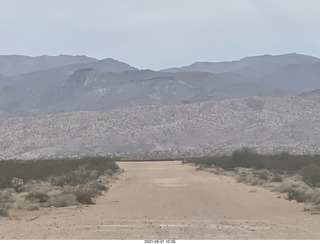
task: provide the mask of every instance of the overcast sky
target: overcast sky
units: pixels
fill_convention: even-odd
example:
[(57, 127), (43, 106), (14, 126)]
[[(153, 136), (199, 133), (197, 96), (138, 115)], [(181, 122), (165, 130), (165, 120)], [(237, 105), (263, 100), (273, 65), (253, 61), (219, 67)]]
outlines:
[(216, 61), (235, 60), (248, 56), (267, 54), (301, 53), (320, 57), (320, 0), (314, 0), (45, 0), (0, 0), (0, 54), (18, 54), (31, 56), (68, 54), (75, 55), (85, 55), (101, 59), (109, 57), (122, 61), (141, 69), (156, 69), (187, 65), (197, 61)]

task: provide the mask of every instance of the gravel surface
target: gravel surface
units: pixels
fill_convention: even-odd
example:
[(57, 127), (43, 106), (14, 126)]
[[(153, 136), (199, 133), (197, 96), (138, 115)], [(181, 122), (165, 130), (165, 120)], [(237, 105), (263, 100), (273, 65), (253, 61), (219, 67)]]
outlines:
[(164, 162), (119, 162), (120, 166), (124, 171), (106, 194), (96, 199), (96, 205), (86, 206), (77, 206), (62, 208), (49, 208), (31, 212), (11, 211), (11, 218), (0, 218), (0, 239), (132, 239), (276, 239), (320, 239), (320, 216), (303, 210), (304, 204), (288, 201), (272, 192), (262, 188), (236, 183), (234, 179), (226, 176), (221, 176), (202, 171), (196, 171), (192, 165), (184, 165), (177, 161), (168, 161)]

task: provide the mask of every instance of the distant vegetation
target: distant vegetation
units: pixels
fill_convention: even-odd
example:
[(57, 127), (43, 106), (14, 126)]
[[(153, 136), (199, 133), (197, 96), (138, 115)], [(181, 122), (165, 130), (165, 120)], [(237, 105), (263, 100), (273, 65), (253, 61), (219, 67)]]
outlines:
[(91, 197), (95, 197), (107, 190), (107, 183), (111, 181), (112, 176), (119, 168), (115, 162), (118, 158), (97, 156), (89, 157), (77, 158), (49, 159), (41, 160), (10, 160), (0, 161), (0, 216), (7, 216), (9, 208), (14, 208), (30, 210), (38, 209), (40, 207), (52, 207), (50, 206), (60, 207), (78, 204), (94, 204)]
[(193, 163), (202, 169), (206, 169), (218, 174), (224, 171), (232, 171), (239, 182), (242, 182), (253, 185), (266, 185), (283, 193), (287, 193), (287, 199), (292, 200), (296, 200), (299, 202), (307, 202), (315, 204), (320, 204), (320, 155), (294, 155), (287, 153), (268, 155), (259, 154), (249, 148), (243, 148), (234, 151), (229, 155), (207, 157), (195, 158), (186, 160), (185, 162)]
[[(273, 171), (279, 173), (292, 173), (300, 171), (307, 167), (313, 167), (317, 168), (320, 167), (320, 155), (295, 155), (287, 153), (273, 154), (260, 154), (256, 153), (253, 149), (244, 147), (246, 148), (239, 149), (232, 152), (232, 155), (228, 155), (207, 157), (192, 159), (192, 162), (198, 165), (210, 166), (213, 165), (217, 166), (226, 170), (232, 170), (238, 167), (250, 168), (257, 169), (265, 169)], [(320, 177), (319, 180), (320, 183)]]

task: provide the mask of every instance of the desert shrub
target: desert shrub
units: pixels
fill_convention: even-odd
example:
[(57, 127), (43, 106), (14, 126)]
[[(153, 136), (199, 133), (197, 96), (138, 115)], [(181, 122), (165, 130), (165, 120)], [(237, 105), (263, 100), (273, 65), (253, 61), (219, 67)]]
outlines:
[(40, 181), (42, 180), (37, 181), (33, 180), (31, 180), (25, 183), (25, 191), (28, 192), (40, 192), (47, 193), (53, 189), (57, 188), (55, 187), (57, 186), (53, 186), (50, 182), (46, 181)]
[(86, 169), (91, 170), (96, 170), (102, 173), (106, 170), (109, 169), (113, 172), (114, 172), (119, 169), (119, 166), (115, 163), (115, 159), (111, 157), (99, 156), (87, 156), (80, 159), (79, 159), (81, 164), (83, 164)]
[(70, 185), (75, 186), (79, 184), (85, 184), (90, 181), (95, 180), (101, 175), (105, 173), (111, 176), (113, 173), (119, 169), (119, 166), (114, 162), (114, 158), (98, 156), (94, 157), (86, 157), (78, 159), (78, 168), (69, 171), (62, 175), (58, 176), (52, 175), (47, 178), (52, 184), (57, 186)]
[(81, 158), (64, 158), (33, 160), (4, 160), (0, 161), (0, 188), (4, 188), (13, 186), (11, 182), (13, 177), (20, 178), (25, 182), (32, 180), (45, 180), (49, 176), (63, 176), (69, 173), (77, 170), (81, 167), (83, 167), (87, 170), (94, 170), (98, 172), (98, 175), (102, 175), (104, 171), (110, 169), (112, 173), (116, 172), (119, 168), (115, 162), (118, 158), (111, 157), (107, 156), (89, 156)]
[(315, 204), (320, 205), (320, 188), (317, 188), (313, 189), (313, 194), (311, 196), (311, 202)]
[(6, 187), (6, 179), (4, 175), (0, 175), (0, 189), (2, 189)]
[(13, 187), (16, 192), (21, 192), (25, 190), (25, 186), (23, 180), (20, 178), (13, 177), (12, 181), (11, 182)]
[(12, 195), (10, 191), (0, 191), (0, 216), (4, 216), (4, 217), (8, 216), (8, 210), (10, 207), (12, 200)]
[(311, 202), (312, 200), (313, 191), (310, 186), (309, 186), (304, 182), (302, 180), (298, 180), (299, 176), (295, 179), (285, 178), (278, 188), (279, 191), (283, 193), (287, 193), (287, 199), (290, 200), (295, 200), (299, 202)]
[[(116, 158), (98, 156), (96, 157), (70, 158), (61, 159), (39, 160), (18, 160), (0, 161), (0, 187), (5, 187), (12, 186), (18, 194), (14, 194), (14, 203), (12, 206), (18, 209), (31, 210), (39, 209), (39, 207), (61, 207), (79, 204), (94, 204), (92, 198), (98, 196), (104, 191), (108, 190), (106, 184), (113, 180), (112, 176), (119, 168), (115, 162)], [(4, 207), (1, 213), (3, 215), (7, 214)]]
[(261, 171), (258, 173), (259, 179), (264, 180), (268, 180), (269, 176), (268, 178), (268, 172), (264, 171)]
[(305, 167), (307, 167), (313, 164), (320, 168), (320, 155), (292, 155), (288, 153), (284, 153), (267, 155), (259, 154), (253, 151), (253, 149), (248, 148), (244, 147), (246, 148), (239, 149), (232, 152), (232, 155), (214, 156), (208, 157), (192, 158), (185, 161), (193, 163), (196, 165), (201, 165), (206, 167), (210, 167), (213, 165), (217, 166), (226, 170), (232, 170), (237, 167), (242, 167), (258, 169), (265, 169), (273, 171), (279, 173), (289, 173), (291, 174), (301, 170)]
[(272, 182), (282, 182), (283, 180), (282, 176), (279, 174), (274, 174), (273, 179), (272, 177)]
[(78, 191), (74, 193), (75, 197), (76, 197), (76, 201), (82, 204), (94, 204), (94, 202), (93, 202), (89, 193), (81, 191)]
[(110, 169), (107, 169), (104, 173), (110, 176), (112, 176), (114, 172)]
[(109, 189), (106, 186), (98, 182), (94, 181), (95, 182), (90, 182), (90, 183), (83, 186), (80, 189), (84, 192), (88, 193), (91, 197), (95, 197), (99, 195), (101, 195), (102, 191), (106, 191)]
[(194, 158), (186, 160), (186, 162), (191, 162), (198, 166), (198, 168), (211, 168), (218, 167), (228, 171), (232, 170), (237, 181), (252, 185), (261, 185), (265, 184), (268, 187), (272, 187), (274, 191), (279, 191), (287, 194), (287, 200), (295, 200), (299, 202), (307, 202), (315, 204), (320, 204), (320, 155), (293, 155), (288, 153), (284, 153), (269, 155), (264, 155), (256, 153), (251, 148), (243, 148), (234, 151), (231, 155), (216, 156), (208, 157)]
[(4, 209), (0, 209), (0, 216), (4, 217), (8, 217), (9, 215), (9, 214), (8, 210)]
[(61, 186), (68, 185), (75, 186), (79, 184), (84, 184), (92, 180), (94, 180), (98, 178), (99, 174), (97, 171), (93, 170), (86, 170), (82, 165), (79, 169), (69, 172), (64, 175), (60, 176), (50, 176), (46, 179), (51, 182), (52, 185), (57, 186)]
[(95, 180), (101, 184), (105, 185), (105, 186), (111, 182), (115, 180), (108, 175), (107, 174), (99, 176), (97, 180)]
[(50, 198), (51, 197), (47, 194), (42, 192), (31, 192), (26, 196), (26, 200), (34, 200), (34, 199), (40, 202), (41, 203), (47, 202)]
[(298, 190), (294, 189), (289, 191), (288, 190), (288, 194), (287, 199), (290, 200), (296, 200), (298, 202), (304, 202), (306, 199), (304, 193)]
[(316, 165), (312, 164), (308, 166), (303, 168), (301, 172), (302, 178), (303, 176), (303, 181), (307, 183), (309, 186), (314, 187), (320, 187), (320, 167)]
[(44, 206), (51, 207), (65, 207), (73, 205), (75, 205), (79, 204), (76, 199), (76, 198), (75, 194), (69, 193), (63, 193), (61, 194), (54, 196), (56, 197), (51, 197), (44, 205)]
[(261, 185), (269, 182), (273, 175), (270, 171), (266, 170), (257, 170), (249, 168), (245, 168), (239, 167), (240, 168), (235, 168), (233, 172), (235, 173), (235, 178), (236, 178), (238, 182), (242, 182), (247, 184), (250, 185)]
[(244, 148), (233, 151), (231, 158), (231, 166), (232, 168), (237, 167), (244, 167), (249, 168), (253, 165), (257, 154), (251, 149), (246, 147), (244, 147)]
[(40, 206), (39, 200), (34, 198), (27, 200), (26, 199), (26, 198), (29, 193), (25, 192), (21, 192), (23, 193), (17, 194), (14, 197), (14, 207), (17, 209), (25, 210), (29, 211), (38, 210)]

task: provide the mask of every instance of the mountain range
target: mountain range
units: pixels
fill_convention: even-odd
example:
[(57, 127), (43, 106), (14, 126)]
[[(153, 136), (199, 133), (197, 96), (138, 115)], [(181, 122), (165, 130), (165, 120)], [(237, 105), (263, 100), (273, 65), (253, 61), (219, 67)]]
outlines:
[(49, 56), (45, 55), (36, 57), (32, 57), (20, 55), (0, 55), (0, 73), (3, 75), (8, 77), (36, 71), (45, 70), (62, 66), (74, 64), (83, 64), (92, 62), (97, 61), (97, 59), (84, 56), (58, 55), (60, 56)]
[(309, 91), (320, 87), (320, 59), (310, 56), (292, 53), (293, 54), (277, 55), (267, 55), (244, 58), (238, 61), (224, 62), (197, 62), (188, 66), (177, 68), (173, 68), (162, 70), (168, 72), (192, 72), (197, 71), (214, 73), (231, 81), (238, 82), (253, 82), (261, 84), (270, 85), (279, 88), (298, 91)]
[[(93, 68), (99, 70), (103, 72), (120, 72), (128, 70), (137, 70), (137, 69), (129, 65), (110, 58), (108, 58), (101, 60), (97, 60), (90, 58), (85, 57), (85, 59), (74, 59), (75, 63), (70, 63), (66, 65), (61, 65), (69, 60), (69, 56), (67, 56), (67, 60), (65, 61), (62, 60), (60, 66), (56, 65), (54, 68), (51, 64), (47, 69), (40, 69), (45, 66), (42, 65), (38, 70), (20, 74), (19, 72), (15, 75), (7, 77), (4, 74), (4, 78), (0, 80), (0, 88), (13, 85), (17, 83), (20, 84), (38, 81), (42, 83), (50, 82), (54, 82), (61, 81), (65, 79), (77, 70), (87, 68)], [(18, 68), (12, 67), (12, 70), (18, 70)], [(57, 57), (52, 57), (55, 61)], [(14, 62), (10, 64), (14, 67)], [(64, 58), (64, 56), (57, 56), (59, 57)], [(24, 56), (22, 56), (22, 60), (24, 60)], [(36, 62), (30, 62), (33, 64)], [(35, 69), (34, 65), (32, 69)], [(80, 62), (85, 61), (87, 62)], [(0, 65), (1, 68), (1, 62)]]
[(224, 151), (245, 146), (258, 148), (267, 152), (276, 148), (285, 148), (301, 153), (308, 151), (319, 151), (320, 145), (319, 137), (320, 67), (320, 60), (314, 57), (297, 54), (269, 55), (245, 58), (238, 61), (215, 63), (203, 62), (184, 67), (157, 71), (149, 70), (141, 70), (122, 62), (110, 58), (99, 60), (90, 57), (61, 55), (56, 57), (47, 56), (35, 57), (17, 56), (0, 56), (0, 158), (26, 158), (114, 153), (121, 154), (138, 154), (162, 152), (182, 152), (219, 150)]
[(2, 117), (23, 116), (32, 116), (44, 114), (52, 114), (64, 112), (81, 111), (90, 111), (117, 108), (118, 107), (132, 107), (136, 105), (150, 105), (183, 104), (240, 97), (253, 96), (273, 96), (278, 97), (288, 95), (287, 91), (253, 83), (235, 83), (224, 80), (214, 74), (202, 72), (167, 73), (148, 70), (136, 70), (121, 72), (110, 72), (106, 73), (90, 68), (77, 70), (65, 80), (47, 80), (22, 82), (3, 88), (0, 92), (0, 109)]
[(314, 89), (320, 88), (320, 59), (309, 56), (297, 54), (276, 55), (278, 56), (267, 55), (245, 58), (238, 61), (226, 62), (198, 62), (186, 67), (158, 71), (146, 70), (141, 70), (122, 62), (110, 58), (99, 60), (84, 56), (71, 56), (67, 55), (31, 57), (14, 55), (0, 56), (0, 114), (0, 118), (29, 116), (86, 110), (90, 111), (140, 105), (151, 105), (182, 104), (251, 96), (272, 97), (280, 97), (308, 92)]

